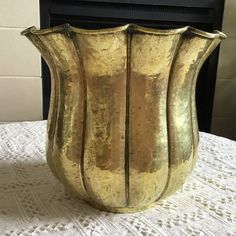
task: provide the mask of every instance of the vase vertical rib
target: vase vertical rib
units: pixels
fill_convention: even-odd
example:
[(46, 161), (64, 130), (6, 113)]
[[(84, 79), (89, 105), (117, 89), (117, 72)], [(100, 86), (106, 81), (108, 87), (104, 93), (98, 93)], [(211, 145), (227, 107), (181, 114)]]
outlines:
[(115, 212), (131, 212), (144, 209), (154, 202), (171, 194), (182, 186), (187, 176), (192, 170), (196, 161), (199, 140), (195, 102), (195, 90), (198, 73), (205, 60), (225, 36), (222, 32), (207, 33), (190, 27), (168, 30), (161, 30), (146, 28), (132, 24), (109, 29), (93, 30), (78, 29), (67, 24), (48, 29), (38, 30), (32, 27), (22, 32), (39, 50), (50, 68), (52, 80), (50, 107), (48, 121), (47, 161), (54, 175), (75, 194), (98, 208)]

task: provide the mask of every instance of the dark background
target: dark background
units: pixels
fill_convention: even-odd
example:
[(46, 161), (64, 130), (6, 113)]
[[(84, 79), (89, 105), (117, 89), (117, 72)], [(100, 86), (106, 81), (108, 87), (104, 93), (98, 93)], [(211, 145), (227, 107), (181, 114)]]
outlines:
[[(221, 30), (224, 5), (224, 0), (66, 0), (40, 0), (40, 14), (41, 28), (46, 28), (66, 23), (70, 24), (77, 27), (91, 29), (104, 28), (122, 25), (129, 23), (134, 23), (145, 26), (155, 28), (175, 28), (189, 25), (206, 31)], [(196, 99), (199, 128), (200, 131), (210, 132), (214, 97), (219, 48), (218, 47), (204, 64), (199, 74), (196, 93)], [(51, 84), (50, 83), (50, 74), (46, 64), (42, 59), (43, 98), (43, 118), (47, 119), (50, 97)]]

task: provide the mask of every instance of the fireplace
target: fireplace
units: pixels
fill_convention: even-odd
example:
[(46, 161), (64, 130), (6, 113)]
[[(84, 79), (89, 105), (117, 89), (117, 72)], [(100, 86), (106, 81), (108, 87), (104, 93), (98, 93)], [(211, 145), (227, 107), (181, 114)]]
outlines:
[[(117, 26), (129, 23), (135, 23), (144, 26), (155, 28), (175, 28), (189, 25), (210, 32), (215, 29), (221, 30), (222, 20), (224, 5), (224, 0), (40, 0), (40, 10), (41, 28), (46, 28), (65, 23), (69, 23), (73, 26), (90, 29), (104, 28)], [(199, 130), (207, 132), (210, 132), (214, 93), (219, 50), (219, 47), (204, 64), (199, 74), (196, 93)], [(46, 64), (42, 59), (43, 100), (43, 117), (47, 120), (50, 96), (50, 74)]]

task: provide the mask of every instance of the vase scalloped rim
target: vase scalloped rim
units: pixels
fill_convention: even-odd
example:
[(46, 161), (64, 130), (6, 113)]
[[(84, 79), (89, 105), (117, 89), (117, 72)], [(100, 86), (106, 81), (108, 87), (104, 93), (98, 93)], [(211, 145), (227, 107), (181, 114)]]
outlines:
[(135, 24), (128, 24), (116, 27), (99, 29), (85, 29), (74, 27), (67, 23), (49, 28), (43, 29), (38, 29), (34, 26), (28, 28), (21, 32), (22, 35), (34, 34), (35, 35), (42, 35), (46, 34), (59, 32), (63, 33), (68, 33), (73, 32), (83, 34), (105, 34), (118, 32), (128, 30), (135, 32), (145, 33), (150, 34), (154, 34), (169, 35), (174, 34), (189, 33), (207, 38), (211, 39), (214, 38), (221, 38), (223, 39), (227, 37), (225, 34), (217, 30), (215, 30), (211, 33), (189, 26), (181, 27), (182, 28), (168, 29), (158, 29), (140, 26)]

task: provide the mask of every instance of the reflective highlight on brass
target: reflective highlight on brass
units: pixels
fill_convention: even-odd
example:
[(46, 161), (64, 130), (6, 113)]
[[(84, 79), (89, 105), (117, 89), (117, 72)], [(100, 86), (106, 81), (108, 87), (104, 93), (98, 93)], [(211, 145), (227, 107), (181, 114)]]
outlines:
[(147, 208), (155, 201), (170, 195), (182, 186), (186, 178), (193, 168), (197, 158), (198, 142), (198, 131), (195, 101), (195, 88), (198, 73), (205, 60), (225, 36), (222, 32), (207, 33), (190, 27), (168, 30), (161, 30), (146, 28), (132, 24), (109, 29), (93, 30), (78, 29), (66, 24), (54, 28), (39, 30), (33, 27), (29, 28), (22, 32), (39, 50), (50, 68), (52, 79), (52, 85), (50, 107), (48, 121), (47, 160), (53, 174), (77, 196), (87, 201), (92, 205), (100, 209), (115, 212), (133, 212)]

